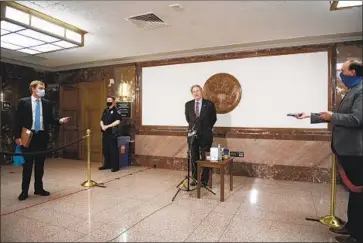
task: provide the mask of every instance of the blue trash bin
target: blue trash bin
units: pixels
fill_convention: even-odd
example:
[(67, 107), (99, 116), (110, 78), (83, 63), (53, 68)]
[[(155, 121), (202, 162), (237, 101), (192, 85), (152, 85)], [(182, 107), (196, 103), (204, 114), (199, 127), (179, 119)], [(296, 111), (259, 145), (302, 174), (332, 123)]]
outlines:
[(118, 142), (119, 160), (119, 164), (120, 168), (130, 166), (129, 153), (129, 148), (130, 140), (131, 140), (130, 136), (121, 136), (117, 138)]

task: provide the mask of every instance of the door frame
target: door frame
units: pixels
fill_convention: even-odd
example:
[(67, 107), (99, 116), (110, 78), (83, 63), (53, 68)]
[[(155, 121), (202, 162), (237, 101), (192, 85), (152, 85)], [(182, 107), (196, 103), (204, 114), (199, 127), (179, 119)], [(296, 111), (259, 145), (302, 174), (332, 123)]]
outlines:
[[(79, 96), (78, 94), (79, 99), (80, 109), (79, 130), (79, 136), (83, 136), (86, 135), (86, 130), (90, 128), (87, 127), (88, 121), (88, 117), (86, 114), (87, 107), (85, 102), (82, 102), (84, 91), (87, 90), (87, 87), (96, 84), (94, 83), (99, 83), (102, 88), (98, 91), (101, 92), (101, 97), (104, 96), (104, 99), (99, 100), (100, 107), (102, 107), (106, 106), (104, 104), (106, 99), (107, 93), (107, 83), (104, 81), (98, 81), (94, 82), (81, 82), (77, 84), (79, 92)], [(83, 160), (87, 160), (87, 151), (84, 151), (85, 146), (80, 145), (79, 154), (79, 158)], [(99, 117), (101, 117), (102, 113), (102, 108), (99, 112)], [(91, 131), (91, 137), (93, 134), (96, 131)], [(101, 143), (101, 152), (102, 150), (102, 141)], [(104, 161), (100, 161), (101, 163)], [(85, 143), (86, 145), (86, 140)], [(98, 161), (93, 161), (96, 162)]]

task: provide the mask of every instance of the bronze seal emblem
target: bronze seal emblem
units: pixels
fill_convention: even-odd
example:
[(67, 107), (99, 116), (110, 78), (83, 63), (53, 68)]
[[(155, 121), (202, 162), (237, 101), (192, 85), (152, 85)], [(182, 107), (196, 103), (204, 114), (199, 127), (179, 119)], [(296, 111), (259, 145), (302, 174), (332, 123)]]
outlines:
[(239, 103), (241, 99), (242, 93), (241, 85), (235, 77), (227, 73), (219, 73), (212, 76), (208, 79), (204, 85), (203, 90), (203, 97), (211, 101), (215, 104), (217, 113), (220, 114), (225, 114), (233, 110)]

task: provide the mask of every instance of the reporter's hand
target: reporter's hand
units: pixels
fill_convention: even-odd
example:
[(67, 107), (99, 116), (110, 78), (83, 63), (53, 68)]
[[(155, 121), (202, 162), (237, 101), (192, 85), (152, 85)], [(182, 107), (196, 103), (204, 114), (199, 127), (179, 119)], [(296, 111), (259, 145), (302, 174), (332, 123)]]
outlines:
[(16, 138), (18, 139), (15, 139), (16, 144), (20, 146), (22, 145), (21, 138)]
[(63, 124), (65, 124), (69, 122), (70, 118), (68, 117), (64, 117), (60, 119), (60, 123)]
[(310, 114), (308, 113), (304, 113), (306, 112), (302, 113), (297, 113), (296, 116), (297, 119), (303, 119), (310, 118)]
[(324, 111), (326, 112), (322, 112), (320, 115), (320, 118), (323, 120), (327, 121), (331, 121), (333, 112), (328, 111)]

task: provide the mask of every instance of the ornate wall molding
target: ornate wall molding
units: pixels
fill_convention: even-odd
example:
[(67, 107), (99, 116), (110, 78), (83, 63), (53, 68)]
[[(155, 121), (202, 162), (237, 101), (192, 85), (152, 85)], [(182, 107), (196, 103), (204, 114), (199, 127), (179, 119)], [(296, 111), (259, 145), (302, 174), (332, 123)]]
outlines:
[[(187, 127), (173, 126), (142, 126), (142, 68), (146, 67), (167, 65), (202, 62), (221, 60), (272, 56), (305, 53), (310, 53), (324, 51), (328, 51), (329, 73), (327, 82), (328, 88), (328, 102), (329, 110), (333, 110), (336, 103), (335, 87), (336, 87), (335, 73), (336, 59), (336, 44), (323, 44), (321, 45), (316, 45), (300, 46), (260, 50), (211, 55), (198, 56), (181, 58), (169, 59), (138, 63), (136, 74), (136, 112), (137, 134), (148, 135), (158, 135), (185, 136), (187, 131)], [(326, 141), (330, 140), (331, 132), (331, 125), (326, 129), (302, 129), (286, 128), (282, 129), (270, 128), (218, 127), (213, 130), (216, 137), (222, 137), (267, 139), (308, 140)], [(228, 112), (237, 102), (238, 96), (225, 107), (220, 107), (220, 112)], [(236, 84), (235, 88), (238, 93), (238, 87)], [(241, 96), (242, 94), (242, 87), (241, 88)]]

